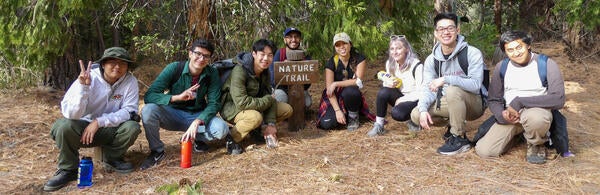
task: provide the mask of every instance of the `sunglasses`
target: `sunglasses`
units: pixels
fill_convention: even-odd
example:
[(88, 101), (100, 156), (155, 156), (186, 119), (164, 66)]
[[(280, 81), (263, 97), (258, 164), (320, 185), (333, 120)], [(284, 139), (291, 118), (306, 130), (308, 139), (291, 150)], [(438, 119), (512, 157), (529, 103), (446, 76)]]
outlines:
[(390, 38), (391, 40), (395, 40), (401, 38), (405, 39), (404, 38), (407, 36), (403, 35), (391, 35)]

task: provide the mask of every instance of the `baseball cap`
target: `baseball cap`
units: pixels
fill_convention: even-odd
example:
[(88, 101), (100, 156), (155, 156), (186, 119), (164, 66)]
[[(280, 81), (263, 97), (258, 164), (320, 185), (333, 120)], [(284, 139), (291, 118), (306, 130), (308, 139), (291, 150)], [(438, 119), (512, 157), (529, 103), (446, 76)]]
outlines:
[(300, 34), (301, 37), (302, 35), (301, 31), (294, 27), (289, 27), (287, 28), (286, 28), (283, 34), (284, 37), (288, 35), (288, 34), (292, 32), (296, 32)]
[(333, 45), (335, 46), (336, 43), (340, 41), (342, 41), (346, 43), (350, 43), (351, 41), (350, 37), (349, 36), (349, 35), (344, 32), (342, 32), (337, 34), (336, 34), (333, 39)]

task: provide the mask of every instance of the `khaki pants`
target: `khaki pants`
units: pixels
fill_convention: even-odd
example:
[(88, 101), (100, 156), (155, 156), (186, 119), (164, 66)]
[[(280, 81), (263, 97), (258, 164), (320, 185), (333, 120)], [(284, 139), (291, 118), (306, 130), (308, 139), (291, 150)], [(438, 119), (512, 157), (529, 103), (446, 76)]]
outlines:
[[(441, 99), (440, 110), (436, 109), (435, 102), (431, 105), (428, 111), (432, 117), (435, 126), (443, 126), (448, 123), (451, 127), (451, 133), (455, 135), (463, 135), (466, 131), (464, 127), (466, 119), (467, 121), (475, 120), (482, 116), (484, 111), (480, 95), (471, 93), (455, 86), (448, 86), (445, 90), (446, 94)], [(419, 124), (420, 113), (418, 108), (414, 108), (411, 113), (411, 119), (415, 124)]]
[[(263, 118), (262, 113), (255, 110), (243, 110), (236, 115), (233, 122), (235, 127), (231, 130), (231, 134), (235, 142), (239, 142), (243, 140), (247, 136), (249, 132), (259, 127), (263, 124)], [(289, 104), (281, 102), (277, 102), (277, 111), (276, 118), (277, 122), (283, 121), (288, 118), (293, 114), (293, 109)]]
[(551, 111), (552, 110), (540, 108), (524, 108), (520, 114), (520, 122), (514, 125), (509, 124), (507, 125), (502, 125), (497, 123), (492, 126), (485, 136), (480, 139), (475, 146), (475, 150), (478, 155), (482, 157), (498, 157), (509, 149), (511, 145), (510, 143), (513, 138), (521, 133), (522, 133), (529, 144), (538, 145), (545, 143), (548, 139), (547, 133), (551, 125), (553, 119)]

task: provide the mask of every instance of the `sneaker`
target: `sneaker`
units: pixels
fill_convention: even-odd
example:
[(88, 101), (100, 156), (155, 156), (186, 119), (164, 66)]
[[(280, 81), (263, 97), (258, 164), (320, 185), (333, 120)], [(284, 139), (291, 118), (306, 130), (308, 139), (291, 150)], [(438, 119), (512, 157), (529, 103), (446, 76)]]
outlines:
[(453, 135), (448, 139), (446, 140), (445, 144), (438, 148), (437, 151), (439, 154), (448, 155), (453, 155), (468, 151), (471, 147), (470, 141), (462, 136), (457, 136)]
[(144, 170), (152, 167), (156, 165), (166, 157), (165, 152), (163, 151), (161, 152), (151, 151), (150, 155), (143, 161), (141, 167), (140, 165), (140, 170)]
[(78, 174), (77, 170), (69, 170), (59, 169), (54, 175), (51, 179), (49, 179), (47, 183), (44, 185), (43, 190), (47, 192), (50, 192), (58, 190), (67, 185), (70, 181), (74, 181), (78, 179)]
[(134, 166), (131, 163), (120, 160), (114, 160), (116, 161), (111, 161), (103, 162), (103, 165), (104, 169), (110, 172), (114, 171), (120, 173), (129, 173), (133, 171), (134, 170)]
[(541, 145), (535, 145), (527, 143), (527, 153), (526, 158), (529, 163), (536, 164), (544, 164), (546, 161), (546, 150), (543, 144)]
[(411, 132), (417, 132), (422, 130), (422, 128), (421, 127), (410, 120), (409, 119), (406, 123), (408, 128), (408, 131)]
[(231, 135), (227, 135), (226, 140), (226, 145), (227, 153), (231, 155), (237, 155), (243, 153), (243, 149), (239, 143), (235, 142)]
[(196, 153), (202, 153), (207, 152), (210, 148), (211, 147), (204, 142), (200, 140), (195, 140), (194, 143), (193, 151)]
[(347, 126), (347, 130), (349, 131), (353, 131), (357, 129), (358, 129), (360, 121), (359, 123), (359, 117), (355, 117), (355, 118), (348, 117)]
[(372, 137), (379, 135), (383, 135), (385, 132), (383, 125), (382, 125), (378, 123), (374, 123), (373, 128), (369, 131), (367, 132), (367, 136)]
[(444, 134), (442, 138), (447, 141), (449, 138), (453, 136), (453, 135), (450, 130), (451, 128), (452, 127), (448, 125), (447, 128), (447, 130)]

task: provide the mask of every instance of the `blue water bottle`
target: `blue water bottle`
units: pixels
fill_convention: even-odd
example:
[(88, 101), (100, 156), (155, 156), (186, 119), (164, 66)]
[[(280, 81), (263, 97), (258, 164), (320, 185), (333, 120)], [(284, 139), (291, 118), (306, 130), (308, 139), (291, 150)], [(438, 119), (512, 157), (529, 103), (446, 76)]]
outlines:
[(92, 182), (93, 164), (92, 158), (84, 156), (80, 161), (79, 165), (78, 174), (78, 188), (83, 189), (83, 188), (87, 188), (92, 186)]

